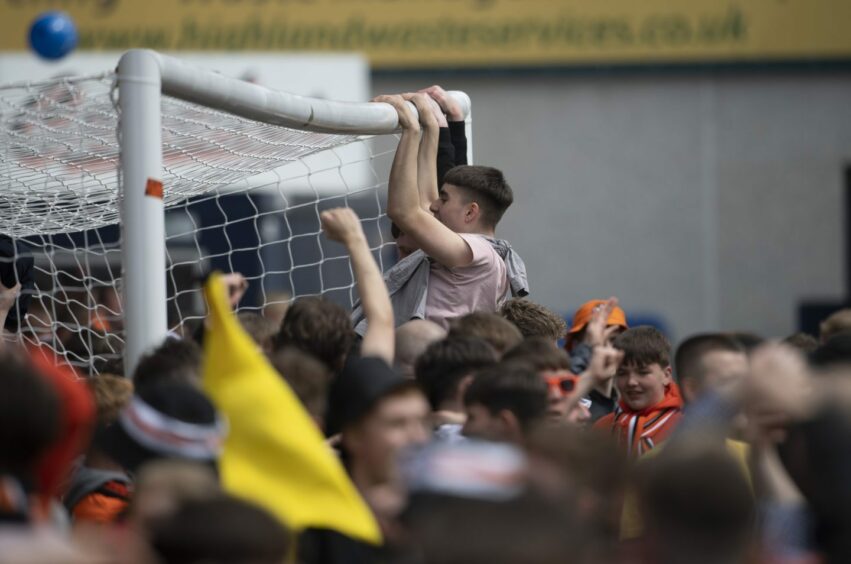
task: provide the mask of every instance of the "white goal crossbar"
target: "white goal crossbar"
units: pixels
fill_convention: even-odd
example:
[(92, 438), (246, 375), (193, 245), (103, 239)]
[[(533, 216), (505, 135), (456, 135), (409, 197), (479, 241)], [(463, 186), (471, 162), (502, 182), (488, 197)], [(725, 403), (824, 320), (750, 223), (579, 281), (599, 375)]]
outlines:
[[(163, 340), (167, 333), (166, 296), (166, 278), (163, 274), (166, 259), (163, 192), (169, 192), (169, 186), (163, 186), (163, 144), (161, 114), (161, 96), (165, 95), (258, 122), (309, 132), (355, 135), (391, 134), (398, 129), (397, 113), (389, 104), (337, 102), (288, 94), (187, 65), (174, 58), (146, 50), (132, 50), (123, 55), (118, 66), (117, 76), (119, 119), (124, 325), (126, 335), (124, 355), (125, 373), (130, 375), (140, 356)], [(461, 92), (450, 93), (469, 117), (471, 99)]]

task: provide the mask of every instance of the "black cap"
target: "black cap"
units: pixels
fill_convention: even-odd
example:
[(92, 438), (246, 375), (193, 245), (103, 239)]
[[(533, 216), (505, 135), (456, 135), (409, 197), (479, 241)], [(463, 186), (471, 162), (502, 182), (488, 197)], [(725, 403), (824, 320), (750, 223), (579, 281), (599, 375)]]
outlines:
[(360, 357), (350, 354), (341, 373), (332, 383), (329, 392), (328, 410), (326, 420), (326, 433), (330, 436), (341, 432), (343, 427), (365, 415), (381, 398), (407, 387), (416, 386), (415, 382), (396, 373), (384, 360), (373, 357)]

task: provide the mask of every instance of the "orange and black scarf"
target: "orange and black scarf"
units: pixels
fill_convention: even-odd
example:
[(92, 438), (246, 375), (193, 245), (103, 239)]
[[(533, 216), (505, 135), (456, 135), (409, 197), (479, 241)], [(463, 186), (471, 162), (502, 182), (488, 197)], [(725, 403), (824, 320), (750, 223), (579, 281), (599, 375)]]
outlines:
[(672, 382), (667, 388), (663, 400), (656, 404), (641, 411), (633, 411), (621, 400), (613, 413), (602, 418), (595, 423), (594, 427), (598, 429), (610, 430), (615, 437), (619, 445), (626, 446), (628, 456), (636, 458), (649, 451), (666, 439), (677, 425), (682, 416), (683, 401), (677, 384)]

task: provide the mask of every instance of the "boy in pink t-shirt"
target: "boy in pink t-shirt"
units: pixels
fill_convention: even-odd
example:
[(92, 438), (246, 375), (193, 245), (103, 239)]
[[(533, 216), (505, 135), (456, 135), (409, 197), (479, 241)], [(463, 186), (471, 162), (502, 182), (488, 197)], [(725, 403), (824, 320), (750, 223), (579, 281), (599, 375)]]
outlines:
[[(418, 245), (430, 259), (425, 318), (446, 327), (448, 319), (475, 311), (495, 312), (510, 293), (506, 263), (494, 247), (495, 227), (513, 200), (513, 193), (500, 170), (482, 166), (457, 166), (446, 173), (443, 185), (438, 189), (436, 163), (439, 130), (434, 103), (426, 94), (411, 94), (403, 96), (380, 96), (373, 101), (390, 103), (397, 110), (402, 133), (390, 175), (387, 213), (391, 220)], [(412, 101), (420, 115), (418, 119), (405, 100)]]
[(468, 266), (450, 269), (436, 262), (431, 262), (426, 305), (427, 319), (447, 328), (449, 319), (475, 311), (495, 312), (503, 302), (508, 290), (506, 266), (489, 241), (483, 236), (465, 233), (460, 235), (471, 249), (473, 258)]

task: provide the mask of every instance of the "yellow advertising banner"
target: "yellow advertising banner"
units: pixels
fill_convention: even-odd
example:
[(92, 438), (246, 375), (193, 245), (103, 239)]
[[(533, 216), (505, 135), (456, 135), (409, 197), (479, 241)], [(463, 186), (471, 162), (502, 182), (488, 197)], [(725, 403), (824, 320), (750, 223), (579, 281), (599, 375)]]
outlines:
[(145, 47), (166, 51), (356, 51), (366, 53), (374, 68), (395, 69), (449, 67), (503, 67), (560, 65), (851, 60), (851, 0), (274, 0), (0, 0), (0, 50), (26, 50), (28, 30), (36, 15), (48, 10), (64, 10), (74, 19), (80, 34), (80, 50), (118, 50)]

